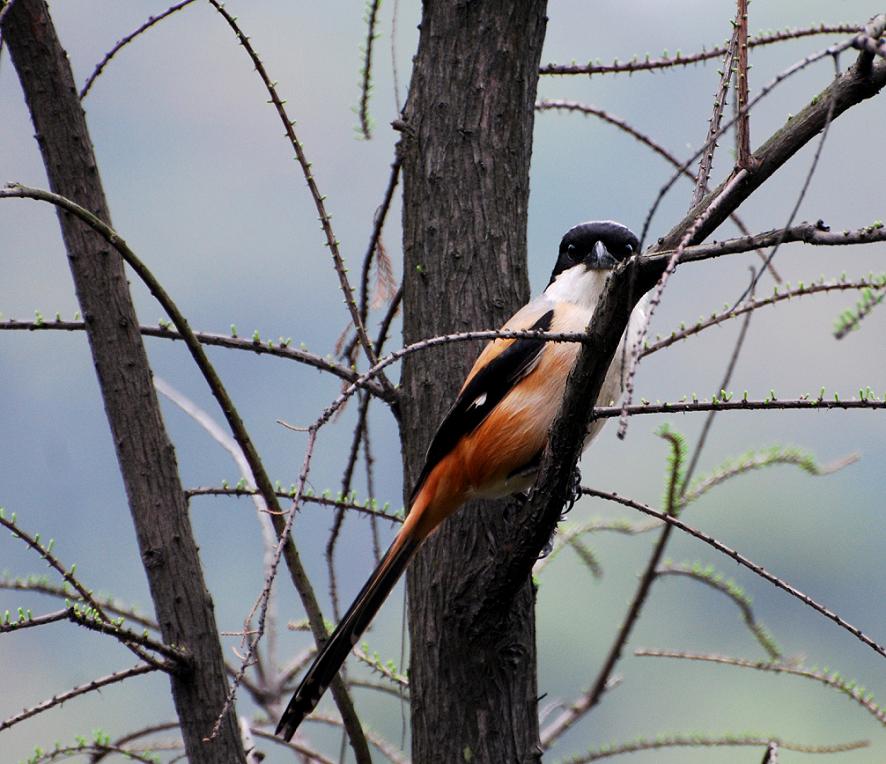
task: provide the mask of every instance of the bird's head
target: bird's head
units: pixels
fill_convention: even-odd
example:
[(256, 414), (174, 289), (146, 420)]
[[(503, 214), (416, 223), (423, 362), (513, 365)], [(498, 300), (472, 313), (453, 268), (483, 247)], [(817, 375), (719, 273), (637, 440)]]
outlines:
[(639, 245), (638, 237), (625, 226), (613, 221), (592, 221), (579, 224), (568, 230), (561, 240), (558, 257), (551, 276), (551, 284), (561, 274), (574, 268), (580, 268), (582, 272), (593, 270), (609, 270), (638, 251)]

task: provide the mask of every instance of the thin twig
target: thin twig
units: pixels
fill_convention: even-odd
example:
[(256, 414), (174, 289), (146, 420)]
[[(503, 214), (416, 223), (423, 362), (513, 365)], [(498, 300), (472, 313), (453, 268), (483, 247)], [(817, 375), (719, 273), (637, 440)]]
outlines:
[[(152, 725), (135, 730), (124, 735), (113, 741), (112, 746), (121, 747), (130, 742), (146, 736), (179, 728), (178, 722), (166, 722)], [(110, 754), (108, 750), (93, 753), (90, 759), (90, 764), (96, 764)]]
[[(733, 33), (723, 58), (720, 80), (714, 99), (713, 111), (709, 123), (708, 132), (703, 145), (707, 147), (701, 157), (695, 181), (695, 187), (690, 204), (690, 208), (696, 205), (703, 197), (707, 190), (721, 123), (730, 84), (733, 74), (734, 63), (739, 42), (739, 24), (734, 24)], [(739, 0), (739, 14), (741, 13)]]
[(369, 280), (373, 259), (379, 247), (381, 236), (399, 179), (402, 162), (402, 158), (397, 156), (391, 166), (391, 170), (382, 203), (375, 213), (373, 227), (368, 246), (363, 258), (361, 277), (360, 299), (359, 314), (365, 326), (368, 317), (369, 303)]
[(878, 400), (867, 397), (861, 400), (825, 399), (808, 397), (796, 399), (781, 400), (772, 398), (758, 400), (742, 399), (737, 401), (716, 399), (709, 401), (683, 401), (664, 403), (632, 405), (626, 408), (614, 407), (605, 407), (595, 408), (593, 415), (595, 419), (618, 417), (623, 414), (630, 416), (647, 414), (680, 413), (719, 411), (741, 411), (807, 410), (838, 409), (844, 410), (859, 409), (886, 409), (886, 399)]
[(749, 0), (737, 0), (738, 9), (736, 31), (738, 43), (738, 67), (735, 73), (736, 79), (736, 111), (740, 115), (736, 127), (737, 167), (741, 169), (753, 169), (753, 160), (750, 147), (750, 115), (747, 109), (749, 89), (748, 38), (748, 8)]
[(784, 741), (774, 736), (758, 736), (729, 734), (721, 737), (702, 735), (661, 735), (653, 739), (641, 739), (622, 744), (608, 746), (604, 749), (564, 760), (564, 764), (586, 764), (617, 755), (675, 747), (699, 747), (770, 746), (773, 741), (785, 749), (811, 754), (828, 754), (848, 752), (869, 746), (869, 741), (865, 740), (829, 745), (809, 745)]
[(392, 81), (394, 92), (394, 98), (397, 114), (402, 113), (402, 108), (400, 94), (399, 71), (397, 60), (397, 49), (396, 45), (397, 35), (397, 24), (399, 16), (399, 0), (394, 0), (393, 7), (391, 25), (391, 43), (390, 47), (392, 74)]
[(606, 492), (591, 488), (583, 489), (583, 493), (627, 506), (674, 526), (721, 552), (783, 591), (791, 595), (853, 635), (860, 641), (882, 656), (886, 658), (886, 647), (876, 642), (859, 629), (846, 621), (838, 615), (782, 579), (770, 573), (766, 569), (702, 531), (698, 530), (678, 519), (656, 510), (649, 506), (628, 498), (622, 497), (613, 492)]
[(377, 35), (378, 10), (381, 4), (380, 0), (369, 0), (369, 6), (365, 21), (367, 25), (367, 35), (363, 54), (363, 63), (361, 69), (361, 77), (360, 100), (358, 112), (362, 136), (367, 140), (371, 140), (371, 120), (368, 111), (369, 97), (372, 86), (371, 81), (372, 53), (373, 45)]
[[(6, 528), (44, 559), (61, 577), (69, 585), (75, 590), (89, 609), (89, 613), (96, 619), (92, 621), (93, 627), (99, 630), (97, 624), (102, 623), (112, 630), (117, 628), (113, 620), (105, 612), (101, 605), (74, 575), (76, 564), (68, 571), (51, 551), (52, 542), (46, 545), (42, 544), (38, 534), (33, 536), (16, 525), (14, 514), (10, 520), (0, 507), (0, 525)], [(175, 662), (173, 667), (163, 664), (147, 653), (136, 643), (122, 640), (124, 645), (139, 658), (154, 668), (162, 669), (166, 671), (172, 668), (181, 669), (187, 666), (190, 657), (182, 651), (176, 651), (168, 657)], [(171, 649), (164, 646), (160, 652)]]
[[(403, 518), (401, 514), (395, 514), (384, 509), (379, 509), (369, 504), (363, 504), (352, 501), (337, 500), (323, 496), (307, 494), (301, 497), (301, 501), (350, 511), (376, 518), (387, 520), (394, 523), (403, 523)], [(260, 494), (257, 489), (248, 487), (199, 487), (186, 490), (185, 495), (189, 498), (195, 496), (223, 496), (248, 497)], [(275, 495), (280, 499), (292, 500), (294, 496), (294, 490), (288, 491), (275, 491)]]
[[(862, 244), (886, 241), (886, 228), (880, 220), (871, 225), (853, 230), (846, 229), (834, 231), (822, 221), (814, 223), (805, 222), (785, 228), (773, 229), (750, 237), (745, 236), (707, 244), (702, 244), (686, 247), (683, 254), (682, 262), (693, 262), (712, 258), (721, 255), (745, 252), (759, 248), (772, 246), (779, 242), (783, 243), (800, 242), (816, 246), (836, 246)], [(652, 260), (669, 258), (674, 250), (663, 250), (647, 257)]]
[[(683, 55), (679, 52), (674, 58), (667, 55), (657, 58), (652, 58), (647, 55), (642, 61), (636, 56), (626, 62), (617, 61), (607, 65), (600, 64), (570, 65), (547, 64), (540, 67), (540, 75), (586, 75), (620, 73), (631, 73), (643, 71), (652, 71), (689, 65), (723, 57), (729, 45), (725, 45), (703, 50), (695, 54)], [(751, 48), (820, 34), (849, 34), (857, 32), (858, 24), (827, 25), (823, 24), (818, 26), (786, 30), (773, 33), (762, 33), (750, 38), (747, 43)]]
[[(394, 764), (408, 764), (409, 760), (396, 747), (379, 735), (371, 730), (366, 731), (367, 738), (372, 745)], [(307, 717), (307, 721), (315, 722), (332, 726), (341, 727), (341, 720), (315, 711)]]
[[(749, 181), (736, 191), (737, 199), (724, 206), (725, 213), (731, 214), (740, 202), (761, 184), (790, 156), (810, 139), (818, 130), (811, 134), (804, 130), (816, 121), (821, 111), (807, 107), (797, 118), (795, 124), (804, 129), (797, 145), (785, 140), (788, 129), (778, 130), (756, 154), (760, 163), (749, 177)], [(789, 78), (827, 56), (833, 56), (852, 46), (851, 39), (831, 46), (807, 56), (773, 77), (748, 104), (745, 111), (749, 111)], [(654, 217), (664, 198), (685, 169), (708, 148), (703, 144), (672, 177), (659, 190), (647, 213), (640, 235), (641, 246), (645, 240)], [(681, 240), (687, 229), (695, 225), (700, 213), (700, 209), (692, 209), (653, 249), (664, 249), (673, 246)], [(723, 216), (716, 216), (710, 223), (698, 231), (698, 241), (703, 240), (722, 220)], [(871, 96), (882, 87), (882, 70), (876, 79), (868, 77), (866, 81), (871, 87)], [(726, 186), (733, 183), (734, 174), (710, 194), (710, 199), (720, 198)], [(743, 113), (739, 112), (718, 130), (717, 138), (733, 126)], [(812, 101), (813, 108), (824, 97), (830, 98), (830, 91), (836, 89), (833, 83)], [(839, 83), (849, 87), (857, 81), (853, 73), (848, 72)], [(841, 105), (841, 113), (858, 100), (851, 100)], [(767, 163), (774, 166), (758, 173)], [(710, 202), (705, 198), (698, 206), (706, 205)], [(771, 150), (773, 157), (766, 156), (767, 150)], [(782, 150), (786, 144), (789, 150)], [(689, 244), (698, 243), (690, 240)]]
[[(332, 374), (344, 381), (351, 383), (358, 379), (359, 375), (356, 371), (341, 364), (299, 348), (292, 347), (291, 340), (282, 338), (277, 342), (252, 338), (241, 338), (205, 332), (192, 332), (195, 338), (202, 344), (255, 353), (257, 355), (269, 355), (295, 361)], [(81, 331), (85, 329), (85, 323), (81, 321), (63, 321), (58, 318), (50, 321), (39, 319), (35, 321), (21, 321), (13, 319), (0, 322), (0, 330), (54, 331)], [(158, 326), (139, 326), (141, 335), (177, 341), (184, 340), (183, 336), (174, 328), (164, 322)], [(375, 381), (369, 381), (364, 387), (377, 397), (390, 402), (395, 399)]]
[[(371, 496), (375, 495), (374, 469), (374, 458), (372, 450), (368, 418), (364, 419), (363, 434), (363, 445), (366, 487), (367, 495)], [(379, 530), (378, 516), (372, 515), (370, 518), (370, 525), (372, 540), (373, 552), (376, 564), (380, 563), (382, 552)]]
[(879, 283), (878, 277), (873, 280), (863, 279), (852, 281), (835, 281), (810, 284), (801, 283), (798, 287), (782, 292), (776, 289), (775, 293), (768, 298), (754, 299), (747, 301), (734, 310), (727, 309), (719, 313), (714, 313), (707, 319), (699, 321), (688, 328), (681, 324), (680, 331), (673, 331), (670, 335), (651, 344), (644, 348), (643, 356), (652, 354), (724, 322), (740, 316), (749, 314), (764, 307), (805, 296), (847, 290), (886, 289), (886, 277), (882, 277), (883, 283)]
[[(248, 640), (248, 647), (238, 672), (234, 678), (224, 705), (217, 718), (209, 737), (210, 740), (217, 734), (226, 715), (232, 708), (237, 689), (258, 648), (259, 642), (265, 631), (265, 623), (270, 601), (270, 597), (278, 566), (290, 536), (291, 528), (305, 488), (316, 443), (317, 431), (313, 430), (308, 433), (308, 440), (295, 494), (290, 510), (286, 514), (285, 524), (278, 535), (279, 540), (266, 572), (264, 585), (252, 612), (258, 611), (259, 615), (256, 629), (252, 638)], [(358, 732), (362, 738), (362, 728)], [(274, 499), (273, 506), (277, 505)]]
[[(789, 229), (792, 225), (802, 203), (810, 186), (825, 144), (835, 111), (836, 99), (836, 89), (832, 89), (831, 95), (822, 133), (808, 171), (795, 203), (784, 228)], [(759, 273), (757, 278), (753, 279), (751, 284), (734, 304), (739, 304), (752, 292), (759, 278)], [(838, 53), (833, 53), (834, 71), (834, 82), (839, 81), (840, 73)], [(779, 240), (774, 246), (766, 261), (767, 265), (772, 262), (783, 241)], [(753, 161), (749, 159), (749, 164)]]
[[(665, 289), (671, 276), (680, 262), (683, 251), (692, 241), (696, 234), (710, 217), (716, 213), (719, 205), (728, 197), (733, 188), (742, 183), (748, 171), (740, 169), (709, 203), (697, 215), (684, 234), (657, 283), (646, 306), (645, 318), (634, 347), (630, 349), (630, 358), (624, 386), (623, 411), (632, 403), (636, 373), (649, 324), (656, 308), (661, 301)], [(619, 422), (618, 437), (623, 439), (626, 434), (628, 416), (624, 415)]]
[(380, 659), (369, 654), (360, 647), (355, 646), (353, 650), (354, 655), (371, 669), (389, 681), (402, 688), (408, 688), (409, 684), (407, 676), (396, 671), (396, 669), (383, 663)]
[(804, 677), (834, 688), (859, 704), (884, 726), (886, 726), (886, 711), (873, 701), (873, 697), (862, 688), (842, 679), (837, 672), (820, 671), (782, 663), (777, 661), (755, 661), (714, 654), (706, 654), (683, 651), (646, 649), (638, 649), (633, 653), (639, 657), (657, 657), (713, 663), (768, 672)]
[[(656, 571), (665, 551), (673, 526), (664, 524), (622, 622), (597, 675), (590, 688), (582, 697), (570, 706), (541, 733), (542, 745), (547, 748), (580, 719), (597, 705), (611, 684), (614, 671), (632, 631), (637, 622), (656, 576)], [(676, 493), (682, 468), (682, 452), (681, 445), (673, 434), (664, 430), (660, 435), (671, 442), (672, 451), (671, 470), (668, 483), (669, 488), (668, 515), (675, 516), (679, 510)]]
[[(698, 463), (717, 413), (713, 409), (705, 419), (681, 487), (681, 498), (685, 499), (685, 494)], [(729, 389), (730, 382), (739, 356), (743, 347), (753, 312), (749, 310), (746, 313), (743, 321), (725, 372), (718, 389), (723, 390)], [(753, 268), (751, 270), (751, 282), (755, 281)], [(753, 293), (749, 296), (753, 298)]]
[(286, 741), (279, 737), (270, 733), (266, 730), (253, 725), (250, 728), (251, 733), (257, 737), (261, 738), (279, 745), (303, 756), (306, 764), (316, 762), (319, 764), (336, 764), (336, 762), (328, 758), (318, 751), (306, 745), (297, 738), (293, 740)]
[(113, 57), (124, 47), (137, 37), (162, 20), (192, 3), (195, 0), (182, 0), (156, 16), (150, 16), (144, 23), (131, 33), (118, 41), (104, 56), (84, 83), (79, 95), (81, 101), (86, 97), (95, 81), (101, 74)]
[[(540, 111), (557, 109), (595, 116), (623, 130), (662, 157), (685, 177), (691, 181), (695, 182), (695, 176), (689, 171), (688, 166), (679, 160), (669, 151), (645, 134), (635, 128), (624, 120), (605, 111), (589, 105), (574, 101), (564, 100), (546, 99), (536, 103), (536, 109)], [(736, 225), (743, 235), (751, 236), (750, 231), (737, 213), (732, 211), (730, 218)], [(776, 283), (781, 283), (782, 279), (774, 267), (770, 265), (769, 271)], [(757, 254), (764, 262), (766, 258), (764, 253), (758, 249)]]
[[(0, 576), (0, 589), (37, 592), (77, 602), (83, 601), (78, 594), (62, 585), (55, 585), (43, 577), (34, 576), (27, 578), (10, 578)], [(138, 613), (134, 609), (121, 604), (109, 597), (97, 595), (93, 593), (93, 597), (108, 613), (112, 613), (134, 622), (145, 628), (156, 631), (160, 629), (156, 622)]]
[[(275, 84), (268, 75), (262, 61), (253, 47), (249, 39), (240, 28), (236, 20), (218, 0), (208, 0), (226, 21), (251, 60), (267, 91), (281, 121), (288, 139), (303, 173), (319, 216), (320, 221), (350, 316), (367, 358), (372, 365), (377, 361), (374, 350), (359, 315), (359, 310), (354, 299), (353, 290), (348, 280), (347, 271), (339, 249), (339, 244), (331, 225), (331, 217), (326, 209), (325, 198), (320, 192), (309, 161), (306, 156), (303, 147), (294, 130), (294, 121), (290, 119), (285, 108), (285, 101), (279, 97)], [(383, 387), (390, 388), (390, 382), (383, 376), (379, 378)]]
[(117, 682), (123, 681), (135, 676), (155, 671), (158, 667), (148, 664), (137, 664), (136, 666), (91, 681), (85, 684), (80, 685), (29, 708), (25, 709), (19, 713), (0, 722), (0, 732), (18, 723), (80, 695), (88, 693)]

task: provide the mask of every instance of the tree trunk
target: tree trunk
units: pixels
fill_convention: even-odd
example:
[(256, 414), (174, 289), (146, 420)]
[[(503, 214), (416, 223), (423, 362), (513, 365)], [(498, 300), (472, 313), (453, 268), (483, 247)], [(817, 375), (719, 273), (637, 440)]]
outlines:
[[(164, 643), (185, 648), (191, 659), (189, 670), (171, 674), (172, 693), (190, 763), (246, 762), (233, 711), (227, 715), (215, 740), (203, 743), (223, 705), (227, 691), (222, 654), (210, 595), (205, 585), (172, 445), (164, 428), (121, 257), (96, 233), (68, 213), (59, 212), (59, 220), (99, 382)], [(77, 202), (110, 225), (110, 217), (85, 120), (66, 53), (61, 47), (44, 0), (17, 0), (5, 19), (3, 32), (24, 91), (52, 190)]]
[[(544, 0), (445, 3), (426, 0), (403, 130), (404, 224), (404, 338), (407, 343), (445, 333), (500, 326), (528, 297), (526, 242), (529, 167), (538, 69), (546, 22)], [(470, 605), (504, 549), (517, 504), (510, 502), (470, 502), (433, 535), (409, 570), (407, 581), (410, 613), (413, 760), (417, 762), (525, 762), (539, 759), (534, 611), (534, 592), (527, 578), (502, 619), (477, 621)], [(480, 346), (457, 342), (406, 359), (403, 371), (404, 404), (401, 428), (407, 496), (436, 426), (448, 409)]]

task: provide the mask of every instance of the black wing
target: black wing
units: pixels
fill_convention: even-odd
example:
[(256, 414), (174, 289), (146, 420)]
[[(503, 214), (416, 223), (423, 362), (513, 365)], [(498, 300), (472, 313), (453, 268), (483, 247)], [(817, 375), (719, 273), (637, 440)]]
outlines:
[[(544, 340), (531, 338), (518, 338), (475, 375), (461, 393), (439, 426), (428, 449), (424, 465), (411, 495), (410, 503), (414, 500), (416, 493), (435, 466), (453, 449), (460, 439), (474, 431), (485, 419), (515, 385), (521, 379), (532, 369), (544, 346)], [(533, 331), (549, 331), (555, 311), (549, 310), (536, 321), (528, 330)]]

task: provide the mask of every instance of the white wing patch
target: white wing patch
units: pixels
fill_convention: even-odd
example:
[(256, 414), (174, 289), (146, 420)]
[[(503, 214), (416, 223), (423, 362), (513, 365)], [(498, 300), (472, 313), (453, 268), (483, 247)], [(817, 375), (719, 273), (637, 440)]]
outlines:
[(484, 392), (479, 396), (470, 404), (469, 408), (476, 407), (478, 408), (484, 405), (487, 399), (487, 393)]

